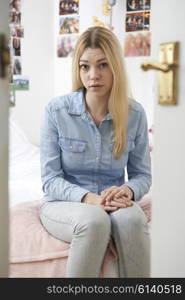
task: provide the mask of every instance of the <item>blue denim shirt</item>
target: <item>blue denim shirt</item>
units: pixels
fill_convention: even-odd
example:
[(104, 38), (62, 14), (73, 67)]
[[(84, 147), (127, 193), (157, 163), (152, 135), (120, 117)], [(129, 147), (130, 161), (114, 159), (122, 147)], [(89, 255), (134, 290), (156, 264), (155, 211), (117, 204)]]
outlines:
[[(100, 194), (102, 190), (114, 185), (118, 186), (125, 185), (129, 186), (134, 192), (134, 200), (137, 201), (149, 190), (151, 183), (151, 166), (149, 149), (147, 119), (143, 107), (137, 102), (133, 100), (129, 100), (130, 107), (129, 111), (128, 130), (128, 140), (126, 149), (118, 160), (113, 157), (113, 144), (112, 140), (113, 134), (113, 125), (110, 113), (106, 115), (98, 128), (95, 124), (91, 116), (86, 109), (82, 88), (76, 92), (52, 99), (46, 106), (43, 115), (41, 127), (41, 174), (43, 186), (44, 199), (48, 201), (58, 200), (67, 201), (80, 202), (84, 195), (88, 192)], [(126, 169), (128, 176), (128, 181), (125, 180)]]

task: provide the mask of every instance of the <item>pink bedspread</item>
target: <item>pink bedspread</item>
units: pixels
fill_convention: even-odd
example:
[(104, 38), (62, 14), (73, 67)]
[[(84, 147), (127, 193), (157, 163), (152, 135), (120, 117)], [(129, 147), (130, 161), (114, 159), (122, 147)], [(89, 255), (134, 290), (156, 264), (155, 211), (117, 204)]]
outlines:
[[(65, 277), (65, 271), (69, 248), (70, 244), (54, 238), (45, 230), (40, 221), (39, 216), (39, 209), (42, 202), (40, 201), (31, 201), (18, 204), (10, 209), (10, 252), (9, 277), (48, 277), (52, 278), (61, 277), (59, 278)], [(111, 239), (102, 265), (100, 277), (118, 277), (117, 260), (116, 250)], [(151, 204), (150, 195), (148, 194), (138, 202), (145, 213), (149, 223), (151, 219)]]

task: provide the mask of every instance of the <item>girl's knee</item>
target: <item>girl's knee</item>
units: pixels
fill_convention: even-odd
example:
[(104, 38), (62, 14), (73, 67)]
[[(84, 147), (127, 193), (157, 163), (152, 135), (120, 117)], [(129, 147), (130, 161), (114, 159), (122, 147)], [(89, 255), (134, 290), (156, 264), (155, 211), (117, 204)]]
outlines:
[(89, 209), (85, 217), (81, 220), (81, 224), (86, 227), (89, 231), (98, 232), (102, 234), (103, 235), (110, 235), (111, 229), (111, 223), (109, 215), (102, 209), (99, 207), (91, 205), (91, 207), (89, 207)]
[(144, 213), (140, 207), (137, 203), (134, 203), (134, 205), (130, 207), (120, 209), (112, 214), (111, 217), (113, 223), (116, 223), (121, 225), (122, 226), (126, 226), (127, 224), (130, 226), (138, 227), (142, 226), (148, 222)]

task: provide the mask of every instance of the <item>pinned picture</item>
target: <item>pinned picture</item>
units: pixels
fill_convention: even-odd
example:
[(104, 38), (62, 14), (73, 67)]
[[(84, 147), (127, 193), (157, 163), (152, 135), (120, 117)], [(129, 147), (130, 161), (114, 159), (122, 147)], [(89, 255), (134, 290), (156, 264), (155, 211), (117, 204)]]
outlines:
[(149, 32), (144, 32), (146, 33), (141, 32), (139, 33), (131, 33), (127, 34), (125, 38), (124, 49), (124, 55), (125, 57), (134, 56), (148, 56), (150, 55), (151, 43), (151, 33)]
[(21, 26), (16, 26), (16, 36), (22, 38), (24, 37), (24, 28)]
[(131, 13), (127, 13), (126, 16), (126, 32), (134, 31), (149, 30), (150, 28), (150, 11), (142, 11), (144, 12)]
[(17, 24), (18, 25), (19, 24), (20, 26), (21, 22), (21, 13), (16, 11), (10, 11), (10, 24)]
[(57, 52), (57, 56), (60, 57), (68, 57), (73, 55), (74, 50), (78, 37), (77, 35), (69, 35), (67, 36), (60, 36), (58, 39)]
[(13, 59), (13, 75), (21, 75), (22, 73), (22, 67), (21, 58), (17, 56), (14, 56)]
[(13, 91), (18, 90), (28, 90), (29, 88), (29, 80), (27, 76), (19, 75), (14, 75), (13, 78), (13, 83), (12, 88), (15, 90)]
[(16, 25), (15, 27), (12, 23), (10, 26), (10, 37), (16, 37), (17, 36), (16, 27)]
[(23, 27), (18, 25), (19, 26), (17, 26), (13, 24), (11, 24), (10, 27), (10, 37), (16, 37), (23, 38), (24, 36), (24, 29)]
[(79, 16), (74, 16), (76, 17), (60, 17), (59, 24), (59, 34), (72, 34), (79, 33)]
[(20, 12), (21, 8), (21, 0), (10, 0), (10, 11)]
[(21, 42), (20, 38), (14, 37), (11, 39), (12, 43), (11, 48), (12, 46), (12, 52), (14, 56), (21, 56)]
[(79, 14), (79, 0), (74, 1), (68, 0), (59, 0), (59, 15), (77, 14)]
[(150, 10), (151, 5), (150, 2), (152, 1), (148, 0), (127, 0), (127, 11), (135, 11)]

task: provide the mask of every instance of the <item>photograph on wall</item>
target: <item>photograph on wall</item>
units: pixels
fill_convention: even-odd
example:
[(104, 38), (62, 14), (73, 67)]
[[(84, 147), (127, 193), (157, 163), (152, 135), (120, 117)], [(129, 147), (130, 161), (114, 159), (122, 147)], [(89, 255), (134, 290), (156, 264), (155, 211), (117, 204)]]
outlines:
[(73, 54), (74, 50), (78, 37), (78, 35), (68, 35), (66, 36), (60, 36), (58, 37), (57, 52), (57, 56), (60, 57), (71, 57)]
[(128, 13), (126, 14), (126, 18), (125, 22), (126, 28), (126, 32), (134, 31), (149, 30), (150, 30), (150, 11), (142, 11), (144, 12)]
[(9, 28), (10, 26), (10, 37), (17, 37), (17, 35), (16, 26), (14, 24), (10, 24)]
[(16, 36), (20, 38), (23, 38), (24, 36), (24, 28), (21, 26), (16, 26)]
[(14, 11), (10, 11), (10, 24), (14, 24), (19, 25), (21, 24), (21, 13), (19, 12)]
[(127, 0), (127, 11), (135, 11), (150, 10), (151, 6), (151, 0)]
[(124, 56), (126, 57), (133, 56), (137, 57), (138, 56), (150, 56), (151, 46), (151, 33), (149, 32), (140, 32), (138, 33), (129, 33), (125, 36), (124, 49)]
[(22, 66), (21, 57), (17, 56), (14, 56), (13, 59), (13, 75), (21, 75), (22, 73)]
[(11, 84), (11, 86), (12, 90), (16, 91), (17, 90), (21, 91), (24, 90), (29, 90), (29, 80), (27, 76), (21, 75), (14, 75), (13, 78), (13, 84)]
[(66, 15), (75, 14), (79, 14), (79, 0), (74, 1), (68, 0), (59, 0), (59, 15)]
[(24, 36), (24, 28), (21, 26), (16, 26), (13, 24), (11, 24), (10, 27), (10, 36), (12, 37), (16, 37), (23, 38)]
[(13, 56), (21, 56), (21, 39), (16, 37), (13, 37), (11, 40), (11, 47)]
[(9, 8), (10, 6), (10, 11), (20, 12), (21, 10), (21, 0), (10, 0), (10, 4)]
[(74, 16), (76, 17), (60, 17), (59, 20), (59, 34), (72, 34), (79, 33), (79, 16)]

